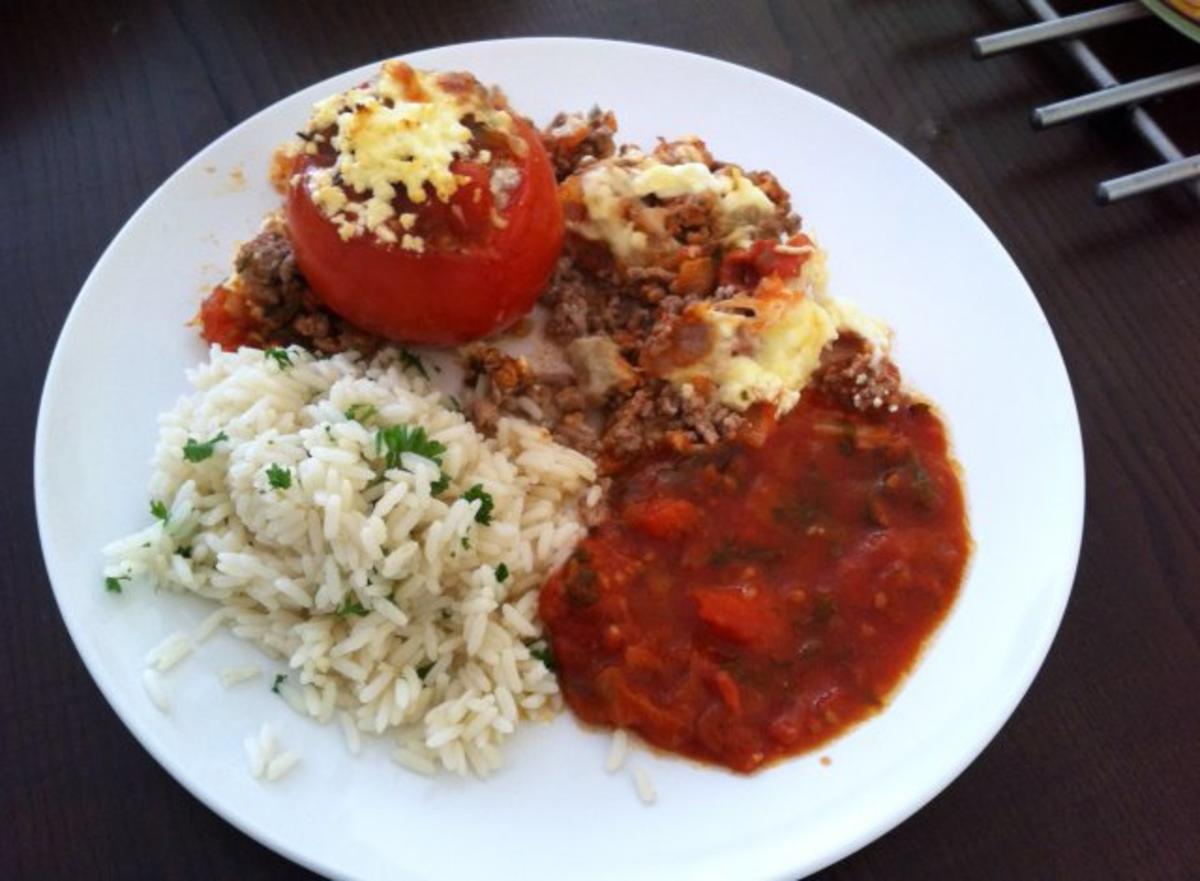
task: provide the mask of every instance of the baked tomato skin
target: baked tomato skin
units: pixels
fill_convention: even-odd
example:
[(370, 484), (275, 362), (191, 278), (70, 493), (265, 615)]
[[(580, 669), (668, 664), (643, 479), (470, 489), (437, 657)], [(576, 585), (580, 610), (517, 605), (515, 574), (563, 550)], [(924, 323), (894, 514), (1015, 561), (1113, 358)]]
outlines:
[(298, 156), (284, 209), (296, 260), (312, 289), (329, 308), (359, 328), (399, 342), (441, 345), (469, 342), (503, 330), (529, 311), (542, 291), (561, 251), (564, 226), (552, 166), (538, 136), (525, 121), (514, 119), (515, 131), (528, 148), (516, 160), (522, 178), (499, 215), (504, 225), (488, 224), (487, 228), (465, 237), (458, 247), (428, 248), (420, 253), (382, 242), (369, 233), (343, 240), (335, 227), (313, 202), (304, 175), (314, 160), (303, 154)]

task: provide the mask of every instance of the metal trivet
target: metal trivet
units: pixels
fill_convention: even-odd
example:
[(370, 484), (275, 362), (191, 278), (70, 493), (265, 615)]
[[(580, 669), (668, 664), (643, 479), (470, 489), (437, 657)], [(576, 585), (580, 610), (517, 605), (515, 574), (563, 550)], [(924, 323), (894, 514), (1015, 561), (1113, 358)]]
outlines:
[(1151, 10), (1136, 0), (1121, 2), (1099, 9), (1066, 16), (1060, 15), (1049, 0), (1021, 0), (1022, 5), (1038, 19), (1038, 23), (978, 38), (971, 45), (978, 60), (1049, 41), (1062, 40), (1066, 52), (1098, 87), (1097, 91), (1033, 109), (1031, 119), (1033, 127), (1041, 129), (1114, 108), (1129, 107), (1131, 123), (1140, 136), (1164, 162), (1142, 171), (1098, 183), (1095, 193), (1097, 201), (1106, 204), (1172, 185), (1182, 185), (1200, 202), (1200, 154), (1185, 156), (1144, 107), (1137, 106), (1151, 98), (1200, 84), (1200, 64), (1124, 83), (1119, 82), (1109, 69), (1078, 37), (1090, 31), (1152, 16)]

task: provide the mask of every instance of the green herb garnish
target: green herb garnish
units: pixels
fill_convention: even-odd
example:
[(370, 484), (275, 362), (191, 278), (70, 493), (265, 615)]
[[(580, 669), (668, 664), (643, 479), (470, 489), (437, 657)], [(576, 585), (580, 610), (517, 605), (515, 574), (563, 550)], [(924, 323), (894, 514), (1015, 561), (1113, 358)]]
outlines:
[(350, 406), (345, 412), (345, 416), (349, 419), (365, 425), (371, 419), (377, 414), (377, 406), (367, 403), (357, 403)]
[(281, 673), (275, 676), (270, 690), (276, 694), (280, 694), (280, 687), (287, 678), (287, 674)]
[(510, 573), (506, 563), (500, 563), (495, 569), (495, 578), (498, 583), (502, 583), (508, 579)]
[(468, 536), (463, 536), (460, 541), (461, 546), (463, 550), (469, 550), (471, 546), (470, 540)]
[(169, 511), (165, 503), (159, 500), (151, 500), (149, 508), (152, 515), (157, 519), (165, 523), (169, 520)]
[(114, 577), (111, 576), (104, 578), (105, 590), (111, 593), (121, 593), (122, 589), (121, 582), (130, 580), (131, 576), (126, 575)]
[(548, 645), (529, 648), (532, 657), (542, 662), (547, 669), (553, 673), (556, 669), (556, 663), (552, 652)]
[(410, 368), (415, 370), (426, 380), (430, 379), (428, 373), (421, 359), (416, 355), (406, 349), (401, 349), (399, 355), (402, 365), (406, 368)]
[(182, 454), (184, 459), (190, 462), (197, 463), (210, 458), (214, 453), (216, 444), (229, 439), (222, 430), (207, 442), (198, 442), (193, 438), (189, 437), (183, 448)]
[(355, 615), (361, 617), (365, 617), (369, 612), (358, 600), (348, 597), (335, 610), (337, 615), (345, 617), (351, 615)]
[(271, 487), (276, 489), (285, 490), (290, 488), (292, 481), (292, 476), (290, 470), (273, 463), (267, 470), (267, 475), (268, 481)]
[(447, 451), (445, 445), (429, 438), (424, 428), (399, 425), (380, 429), (376, 436), (376, 452), (384, 455), (386, 468), (401, 468), (401, 457), (404, 452), (410, 452), (428, 459), (437, 465), (441, 466), (441, 456)]
[(837, 612), (835, 601), (830, 596), (823, 594), (818, 594), (814, 600), (813, 619), (817, 624), (824, 624), (830, 620)]
[(491, 515), (494, 508), (494, 501), (492, 496), (484, 490), (482, 484), (475, 484), (464, 493), (462, 498), (469, 502), (479, 500), (481, 505), (475, 514), (474, 521), (487, 526), (491, 520)]
[(264, 358), (273, 359), (281, 371), (292, 366), (291, 356), (285, 348), (269, 348), (264, 351)]
[(448, 487), (450, 482), (450, 477), (446, 472), (442, 471), (438, 479), (430, 485), (430, 491), (432, 495), (438, 495), (445, 491)]

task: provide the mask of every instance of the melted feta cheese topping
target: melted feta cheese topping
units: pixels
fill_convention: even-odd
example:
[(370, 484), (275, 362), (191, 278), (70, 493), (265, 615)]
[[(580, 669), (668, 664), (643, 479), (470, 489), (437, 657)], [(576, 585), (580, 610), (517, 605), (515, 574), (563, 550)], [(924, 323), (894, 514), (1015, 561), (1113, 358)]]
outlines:
[(763, 283), (755, 293), (722, 301), (707, 301), (690, 306), (690, 315), (707, 323), (712, 331), (713, 346), (702, 360), (670, 372), (665, 378), (677, 384), (687, 384), (703, 377), (715, 385), (718, 399), (728, 407), (742, 412), (755, 402), (772, 402), (781, 414), (792, 408), (820, 363), (822, 350), (843, 332), (855, 332), (864, 338), (878, 357), (884, 355), (890, 347), (891, 332), (887, 325), (850, 303), (826, 294), (826, 266), (823, 252), (814, 248), (798, 277), (783, 283), (772, 280)]
[(571, 230), (585, 238), (605, 243), (621, 264), (631, 266), (644, 265), (653, 261), (653, 252), (664, 234), (658, 231), (653, 208), (643, 201), (652, 197), (660, 201), (711, 194), (715, 228), (725, 244), (731, 247), (744, 247), (754, 239), (755, 226), (776, 213), (776, 204), (736, 166), (725, 165), (713, 170), (702, 161), (688, 161), (672, 164), (638, 151), (626, 151), (621, 156), (596, 162), (580, 173), (580, 182), (587, 218), (571, 223)]
[[(304, 133), (311, 154), (326, 137), (337, 158), (332, 167), (311, 169), (306, 182), (315, 204), (336, 225), (343, 240), (371, 231), (385, 241), (396, 241), (397, 233), (388, 222), (396, 215), (392, 202), (399, 194), (418, 205), (427, 201), (430, 191), (440, 202), (448, 202), (464, 180), (451, 170), (454, 160), (474, 157), (473, 132), (464, 121), (469, 117), (483, 127), (512, 132), (512, 115), (496, 106), (482, 85), (459, 74), (447, 75), (415, 70), (400, 61), (385, 62), (379, 76), (370, 83), (330, 97), (316, 103)], [(403, 235), (402, 246), (419, 252), (424, 245), (417, 236)], [(455, 77), (453, 89), (447, 89), (446, 75)]]

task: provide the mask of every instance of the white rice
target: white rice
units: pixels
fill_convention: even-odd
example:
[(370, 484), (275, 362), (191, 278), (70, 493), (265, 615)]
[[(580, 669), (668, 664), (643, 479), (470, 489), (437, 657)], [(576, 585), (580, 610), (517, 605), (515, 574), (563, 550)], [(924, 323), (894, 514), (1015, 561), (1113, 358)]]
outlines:
[(268, 781), (275, 781), (281, 778), (291, 770), (300, 760), (300, 753), (293, 751), (287, 751), (272, 758), (265, 768), (264, 775)]
[(339, 711), (338, 716), (340, 725), (346, 744), (347, 749), (351, 755), (357, 756), (361, 750), (361, 735), (353, 717), (348, 713), (344, 711)]
[(204, 619), (191, 635), (192, 645), (199, 645), (208, 640), (226, 621), (230, 616), (230, 610), (226, 608), (219, 608)]
[(628, 737), (624, 729), (617, 729), (612, 736), (610, 747), (606, 762), (606, 771), (611, 774), (619, 770), (625, 762), (628, 750)]
[(193, 644), (191, 638), (183, 632), (174, 632), (149, 652), (146, 658), (146, 665), (153, 668), (159, 672), (166, 672), (193, 652)]
[(655, 803), (657, 799), (657, 793), (649, 775), (642, 767), (634, 767), (632, 773), (636, 793), (640, 801), (646, 805), (651, 805)]
[(252, 777), (257, 779), (262, 777), (265, 769), (265, 759), (262, 748), (257, 737), (244, 737), (243, 744), (247, 759), (248, 765), (248, 769)]
[[(320, 360), (293, 348), (286, 366), (252, 348), (226, 354), (214, 348), (208, 361), (188, 373), (196, 392), (162, 415), (149, 490), (152, 500), (164, 504), (169, 516), (110, 546), (105, 574), (145, 576), (158, 585), (201, 595), (221, 606), (191, 634), (174, 634), (147, 659), (158, 670), (167, 670), (223, 624), (286, 663), (291, 672), (277, 692), (294, 710), (325, 722), (341, 713), (343, 729), (392, 736), (396, 761), (418, 772), (487, 773), (501, 765), (500, 747), (521, 720), (546, 718), (562, 706), (555, 679), (527, 647), (541, 636), (536, 589), (585, 533), (577, 512), (596, 480), (592, 460), (551, 441), (546, 432), (516, 419), (501, 420), (495, 438), (484, 438), (423, 379), (399, 366), (396, 352), (385, 353), (368, 362), (349, 354)], [(409, 450), (400, 456), (399, 467), (387, 468), (376, 447), (378, 426), (417, 426), (446, 448), (439, 465)], [(294, 763), (261, 751), (249, 760), (259, 776), (283, 775)], [(209, 456), (196, 463), (182, 454), (190, 438), (202, 444), (224, 433)], [(493, 499), (489, 523), (480, 522), (481, 500), (463, 498), (477, 484)], [(365, 425), (344, 415), (353, 405), (371, 405), (376, 413)], [(258, 674), (236, 667), (220, 674), (227, 686)], [(169, 704), (157, 679), (145, 688), (164, 712)], [(450, 485), (437, 495), (430, 489), (444, 471)], [(287, 488), (273, 486), (268, 472), (287, 475)], [(502, 563), (509, 573), (503, 582), (495, 576)]]
[(249, 771), (252, 777), (272, 782), (281, 779), (299, 763), (301, 757), (298, 751), (281, 751), (277, 735), (270, 723), (264, 723), (257, 735), (244, 738), (243, 745), (247, 758)]
[(143, 672), (143, 685), (153, 704), (163, 713), (169, 713), (171, 708), (169, 698), (161, 676), (157, 671), (148, 667)]
[(248, 664), (235, 667), (225, 668), (219, 672), (218, 677), (221, 683), (226, 689), (258, 677), (262, 671), (260, 666), (256, 664)]

